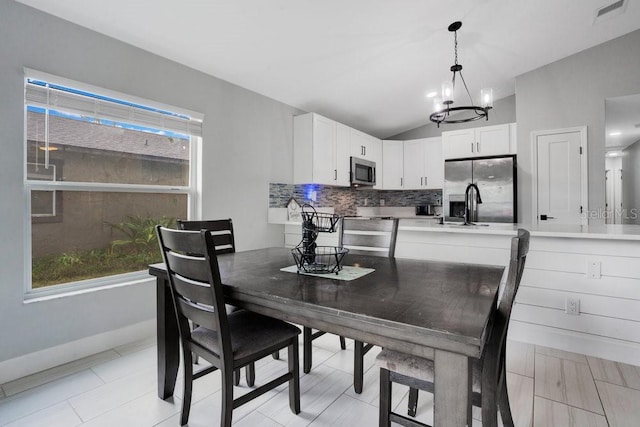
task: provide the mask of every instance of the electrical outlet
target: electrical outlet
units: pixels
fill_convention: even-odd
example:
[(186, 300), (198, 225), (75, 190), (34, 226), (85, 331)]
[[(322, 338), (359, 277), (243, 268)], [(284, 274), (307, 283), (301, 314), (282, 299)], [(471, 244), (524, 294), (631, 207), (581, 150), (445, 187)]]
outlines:
[(590, 279), (601, 279), (601, 262), (599, 261), (588, 261), (587, 268), (587, 277)]
[(380, 199), (380, 205), (381, 207), (385, 206), (385, 199)]
[(365, 198), (364, 201), (364, 206), (368, 206), (369, 199), (367, 198)]
[(578, 315), (580, 314), (580, 300), (577, 298), (567, 297), (566, 300), (565, 307), (565, 311), (567, 314)]

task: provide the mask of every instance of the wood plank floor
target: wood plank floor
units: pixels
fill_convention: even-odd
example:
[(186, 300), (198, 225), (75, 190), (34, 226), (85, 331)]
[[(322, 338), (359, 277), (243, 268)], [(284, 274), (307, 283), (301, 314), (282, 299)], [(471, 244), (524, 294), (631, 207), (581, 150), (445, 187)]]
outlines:
[[(0, 426), (45, 426), (49, 427), (94, 426), (147, 426), (178, 427), (183, 383), (178, 381), (174, 398), (164, 402), (156, 397), (156, 371), (155, 338), (151, 338), (120, 347), (2, 385), (0, 389)], [(640, 426), (640, 367), (623, 364), (510, 340), (507, 353), (508, 383), (511, 404), (517, 426), (531, 427)], [(364, 392), (359, 395), (354, 393), (352, 385), (353, 351), (352, 341), (345, 351), (340, 350), (338, 337), (326, 335), (314, 341), (314, 365), (311, 373), (301, 376), (301, 415), (293, 415), (289, 409), (286, 384), (235, 410), (234, 426), (376, 426), (378, 422), (378, 371), (373, 365), (378, 350), (374, 348), (365, 358)], [(218, 425), (220, 408), (220, 378), (217, 372), (196, 381), (189, 425), (193, 427)], [(257, 365), (256, 382), (262, 383), (286, 370), (286, 352), (282, 352), (281, 360), (264, 359)], [(418, 419), (432, 423), (433, 397), (422, 392), (419, 399)], [(393, 403), (398, 412), (404, 412), (407, 404), (408, 388), (394, 384)], [(474, 427), (481, 426), (480, 409), (474, 408)], [(250, 390), (243, 381), (235, 390), (238, 396)]]

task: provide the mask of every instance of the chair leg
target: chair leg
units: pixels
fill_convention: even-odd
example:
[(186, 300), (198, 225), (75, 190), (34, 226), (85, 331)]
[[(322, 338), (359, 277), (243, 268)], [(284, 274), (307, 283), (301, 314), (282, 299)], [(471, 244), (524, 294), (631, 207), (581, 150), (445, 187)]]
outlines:
[(340, 337), (340, 346), (342, 350), (345, 350), (346, 348), (346, 342), (345, 337), (341, 336)]
[(357, 394), (361, 394), (363, 389), (363, 378), (364, 370), (363, 366), (364, 358), (364, 343), (361, 341), (355, 340), (354, 363), (354, 389)]
[(312, 361), (312, 329), (307, 327), (303, 327), (303, 373), (309, 373), (311, 369)]
[(280, 356), (280, 355), (279, 351), (274, 351), (276, 352), (272, 353), (272, 358), (275, 360), (279, 360)]
[[(483, 427), (498, 427), (497, 416), (497, 401), (496, 396), (497, 392), (495, 370), (491, 367), (487, 368), (485, 363), (483, 368), (481, 384), (481, 389), (482, 423)], [(493, 365), (490, 362), (489, 365)]]
[(390, 380), (390, 371), (384, 368), (380, 368), (380, 389), (379, 396), (380, 394), (379, 411), (379, 427), (389, 427), (390, 425), (391, 397), (392, 389), (392, 384)]
[(237, 369), (233, 371), (233, 385), (238, 386), (239, 386), (240, 382), (240, 371), (241, 370)]
[(246, 379), (248, 387), (253, 387), (255, 383), (255, 363), (253, 362), (245, 366)]
[(184, 359), (184, 382), (182, 410), (181, 415), (181, 420), (180, 422), (181, 426), (187, 425), (189, 417), (192, 394), (193, 374), (193, 369), (191, 357), (191, 352), (187, 350), (183, 352)]
[(233, 388), (234, 372), (236, 371), (221, 369), (222, 381), (222, 395), (221, 420), (220, 425), (226, 427), (230, 427), (232, 422), (233, 400)]
[(418, 389), (413, 387), (411, 387), (409, 391), (408, 410), (408, 415), (412, 417), (416, 416), (418, 400)]
[(291, 380), (289, 380), (289, 399), (291, 411), (295, 414), (300, 414), (300, 393), (299, 370), (299, 359), (298, 340), (296, 336), (293, 343), (288, 346), (288, 367), (293, 376)]

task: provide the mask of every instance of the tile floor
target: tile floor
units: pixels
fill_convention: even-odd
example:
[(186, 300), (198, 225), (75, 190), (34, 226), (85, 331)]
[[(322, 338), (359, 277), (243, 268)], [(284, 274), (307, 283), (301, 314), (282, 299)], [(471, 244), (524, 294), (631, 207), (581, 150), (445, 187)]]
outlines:
[[(183, 385), (178, 381), (174, 398), (164, 402), (156, 397), (156, 373), (155, 338), (148, 339), (120, 347), (2, 385), (0, 389), (0, 426), (45, 426), (49, 427), (96, 426), (149, 426), (178, 427)], [(537, 427), (640, 426), (640, 367), (633, 366), (510, 340), (508, 350), (508, 384), (512, 408), (517, 426)], [(352, 384), (353, 344), (342, 352), (337, 336), (325, 335), (314, 342), (314, 366), (311, 373), (301, 377), (301, 415), (293, 415), (289, 409), (286, 385), (234, 410), (234, 426), (376, 426), (378, 422), (378, 370), (373, 366), (377, 352), (375, 348), (365, 358), (364, 392), (360, 395), (354, 394)], [(193, 427), (219, 425), (220, 383), (219, 374), (213, 373), (196, 381), (189, 425)], [(264, 359), (257, 365), (256, 382), (267, 380), (286, 370), (286, 356), (283, 351), (281, 360)], [(432, 424), (432, 395), (420, 394), (417, 418)], [(404, 412), (407, 404), (407, 387), (394, 385), (393, 400), (398, 412)], [(479, 409), (474, 407), (474, 427), (481, 426)], [(243, 380), (235, 393), (245, 393), (248, 389)]]

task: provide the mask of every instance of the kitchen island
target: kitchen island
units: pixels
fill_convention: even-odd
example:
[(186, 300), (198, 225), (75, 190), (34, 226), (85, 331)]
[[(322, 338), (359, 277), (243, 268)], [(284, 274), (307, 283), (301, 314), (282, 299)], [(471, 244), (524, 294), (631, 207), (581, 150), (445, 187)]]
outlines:
[(509, 257), (509, 241), (519, 227), (531, 232), (530, 250), (510, 326), (510, 338), (518, 340), (628, 363), (637, 364), (640, 356), (640, 226), (632, 225), (565, 226), (554, 224), (497, 224), (470, 226), (455, 224), (440, 224), (419, 219), (400, 219), (395, 257), (430, 260), (455, 261), (492, 265), (506, 265)]

